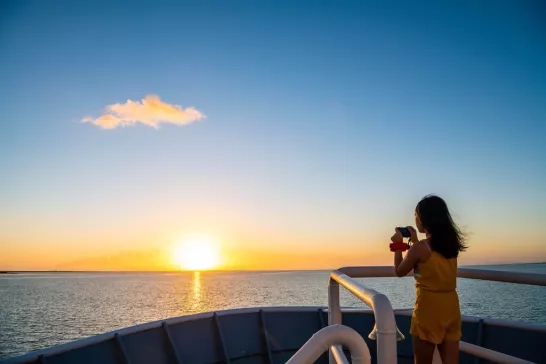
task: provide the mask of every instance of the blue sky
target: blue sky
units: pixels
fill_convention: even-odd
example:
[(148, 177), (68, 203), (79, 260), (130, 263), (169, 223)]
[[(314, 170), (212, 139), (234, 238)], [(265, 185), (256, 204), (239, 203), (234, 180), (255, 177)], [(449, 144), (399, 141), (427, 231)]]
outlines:
[[(98, 229), (126, 243), (105, 242), (104, 249), (127, 247), (135, 233), (152, 237), (159, 231), (218, 229), (220, 235), (244, 236), (249, 245), (257, 246), (264, 236), (289, 236), (304, 245), (323, 239), (324, 249), (335, 240), (350, 250), (362, 243), (381, 245), (396, 224), (412, 223), (413, 209), (419, 198), (430, 192), (443, 195), (462, 223), (474, 233), (472, 243), (484, 258), (494, 244), (502, 244), (507, 257), (518, 250), (516, 242), (529, 246), (521, 259), (546, 258), (545, 235), (541, 225), (546, 219), (546, 68), (545, 7), (538, 2), (390, 2), (220, 2), (87, 2), (3, 2), (0, 11), (0, 139), (2, 242), (21, 257), (21, 247), (45, 247), (35, 237), (21, 238), (21, 227), (34, 226), (42, 234), (58, 234), (58, 240), (77, 241), (78, 236)], [(80, 120), (89, 115), (98, 116), (107, 105), (141, 100), (148, 94), (158, 95), (164, 102), (200, 110), (207, 118), (184, 126), (163, 124), (157, 129), (142, 124), (105, 130)], [(289, 248), (292, 240), (275, 239), (280, 248)]]

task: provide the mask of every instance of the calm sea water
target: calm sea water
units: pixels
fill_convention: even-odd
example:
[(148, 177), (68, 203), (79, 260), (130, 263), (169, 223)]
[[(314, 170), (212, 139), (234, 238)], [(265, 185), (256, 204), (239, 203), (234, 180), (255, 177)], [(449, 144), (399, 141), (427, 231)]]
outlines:
[[(329, 271), (299, 271), (295, 272), (169, 273), (29, 273), (13, 275), (0, 275), (0, 360), (30, 351), (144, 322), (192, 313), (231, 308), (264, 306), (327, 305), (327, 284)], [(459, 279), (458, 287), (463, 313), (468, 314), (533, 322), (546, 323), (546, 287), (531, 286), (473, 280)], [(376, 278), (361, 280), (371, 287), (388, 295), (394, 307), (412, 307), (415, 297), (413, 278)], [(546, 264), (528, 264), (523, 265), (489, 266), (496, 269), (546, 273)], [(342, 306), (357, 307), (364, 305), (342, 289)]]

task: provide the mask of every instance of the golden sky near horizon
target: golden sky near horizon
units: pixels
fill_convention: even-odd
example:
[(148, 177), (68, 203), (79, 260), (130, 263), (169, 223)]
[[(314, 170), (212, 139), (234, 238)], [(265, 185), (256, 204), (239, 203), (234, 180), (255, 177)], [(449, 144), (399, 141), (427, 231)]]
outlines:
[[(314, 244), (293, 239), (286, 244), (275, 244), (274, 239), (262, 239), (261, 244), (243, 243), (211, 235), (201, 234), (192, 236), (184, 236), (151, 244), (144, 242), (137, 242), (133, 247), (126, 245), (122, 248), (107, 242), (93, 244), (91, 240), (83, 241), (79, 244), (61, 243), (46, 239), (42, 244), (8, 245), (0, 256), (0, 270), (27, 270), (140, 271), (215, 270), (277, 270), (334, 269), (341, 266), (360, 265), (392, 265), (393, 255), (388, 249), (388, 235), (384, 240), (383, 244), (376, 239), (348, 242), (339, 247), (333, 239), (323, 239)], [(460, 256), (459, 264), (486, 264), (518, 262), (534, 262), (546, 260), (545, 254), (534, 250), (532, 245), (503, 243), (497, 243), (499, 249), (491, 250), (491, 244), (474, 244), (469, 240), (470, 248)]]

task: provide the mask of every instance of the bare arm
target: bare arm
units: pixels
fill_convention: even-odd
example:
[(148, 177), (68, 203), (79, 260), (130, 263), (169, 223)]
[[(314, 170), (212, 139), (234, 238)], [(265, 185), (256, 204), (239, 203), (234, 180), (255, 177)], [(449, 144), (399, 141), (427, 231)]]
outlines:
[[(418, 241), (417, 236), (415, 229), (411, 228), (412, 234), (411, 240), (415, 242), (408, 251), (404, 258), (401, 250), (394, 251), (394, 265), (395, 275), (399, 277), (403, 277), (407, 275), (416, 265), (423, 257), (424, 252), (423, 249), (425, 243)], [(403, 238), (399, 230), (395, 228), (395, 232), (391, 238), (392, 243), (398, 242), (402, 242)]]
[(394, 255), (394, 262), (395, 274), (399, 277), (403, 277), (407, 275), (415, 266), (419, 261), (420, 258), (419, 253), (419, 249), (414, 244), (408, 251), (404, 258), (402, 255), (402, 251), (396, 251)]

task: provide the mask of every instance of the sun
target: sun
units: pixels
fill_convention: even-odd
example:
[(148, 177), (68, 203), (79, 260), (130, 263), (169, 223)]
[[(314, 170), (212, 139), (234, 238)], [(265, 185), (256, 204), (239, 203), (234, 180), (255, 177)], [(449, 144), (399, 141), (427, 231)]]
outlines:
[(173, 254), (173, 261), (180, 269), (197, 271), (208, 270), (218, 267), (220, 263), (220, 254), (218, 244), (209, 239), (203, 238), (195, 238), (183, 241), (175, 246)]

